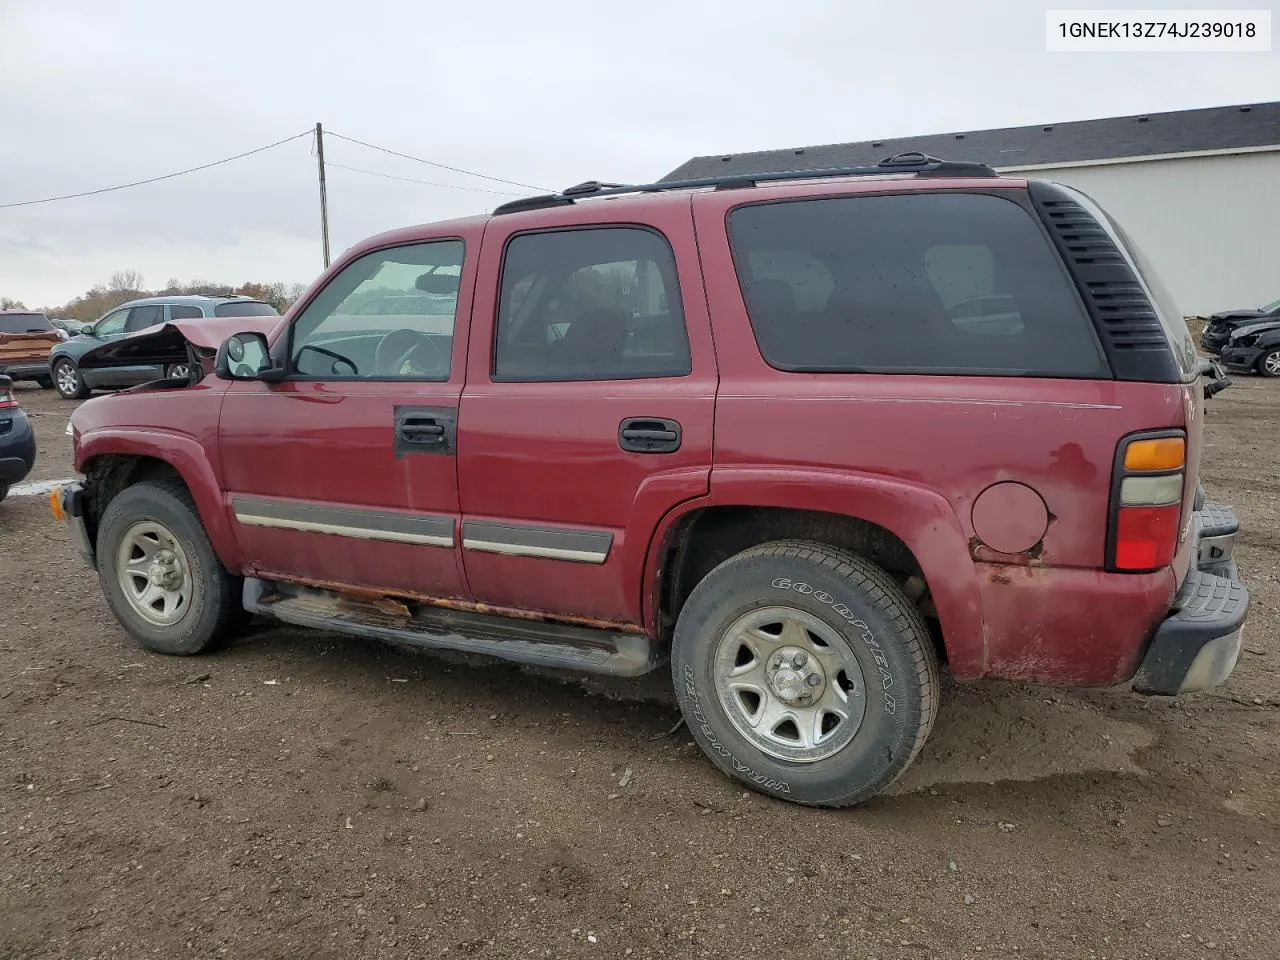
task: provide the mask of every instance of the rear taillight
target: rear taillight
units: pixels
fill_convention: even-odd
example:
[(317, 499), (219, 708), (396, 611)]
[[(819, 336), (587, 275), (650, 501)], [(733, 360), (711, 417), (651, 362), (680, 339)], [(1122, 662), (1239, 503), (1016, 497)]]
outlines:
[(1144, 434), (1126, 438), (1118, 449), (1112, 491), (1108, 567), (1114, 571), (1139, 572), (1157, 570), (1170, 564), (1176, 552), (1181, 521), (1186, 459), (1186, 441), (1183, 433), (1167, 431), (1156, 434)]
[(10, 388), (0, 388), (0, 408), (10, 408), (17, 407), (18, 404)]

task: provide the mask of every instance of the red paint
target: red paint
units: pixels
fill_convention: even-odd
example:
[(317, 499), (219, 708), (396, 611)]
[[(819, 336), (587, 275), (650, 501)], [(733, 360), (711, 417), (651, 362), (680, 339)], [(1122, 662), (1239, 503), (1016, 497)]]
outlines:
[(1020, 483), (1008, 481), (987, 487), (975, 501), (970, 515), (975, 534), (983, 544), (1000, 553), (1013, 555), (1029, 551), (1038, 544), (1048, 528), (1049, 514), (1044, 502), (1032, 488)]
[[(716, 191), (643, 195), (395, 231), (354, 247), (299, 301), (292, 318), (351, 260), (380, 246), (460, 235), (467, 243), (450, 380), (446, 383), (226, 383), (210, 378), (190, 389), (91, 400), (76, 412), (78, 468), (101, 454), (144, 453), (171, 461), (188, 482), (220, 556), (233, 571), (268, 571), (356, 587), (643, 627), (655, 634), (663, 548), (682, 519), (702, 507), (753, 506), (825, 511), (878, 523), (899, 537), (918, 559), (936, 607), (953, 673), (963, 680), (986, 675), (1069, 683), (1115, 683), (1129, 675), (1190, 561), (1186, 527), (1179, 531), (1173, 563), (1152, 574), (1104, 574), (1110, 484), (1118, 440), (1135, 430), (1180, 429), (1189, 437), (1185, 516), (1189, 518), (1201, 445), (1201, 398), (1197, 386), (995, 377), (786, 374), (764, 363), (750, 329), (723, 225), (732, 206), (765, 199), (910, 190), (1023, 189), (1021, 180), (860, 180)], [(490, 376), (498, 281), (504, 243), (518, 231), (584, 224), (639, 224), (662, 231), (674, 249), (693, 362), (689, 377), (595, 383), (495, 383)], [(228, 507), (235, 493), (450, 516), (459, 532), (465, 519), (611, 532), (614, 541), (604, 564), (493, 555), (458, 548), (420, 547), (239, 525)], [(458, 455), (451, 457), (393, 457), (391, 409), (397, 403), (458, 408)], [(617, 447), (618, 424), (626, 417), (668, 418), (683, 424), (683, 446), (675, 455), (626, 454)], [(997, 551), (1039, 551), (1007, 564), (974, 561), (974, 538)]]

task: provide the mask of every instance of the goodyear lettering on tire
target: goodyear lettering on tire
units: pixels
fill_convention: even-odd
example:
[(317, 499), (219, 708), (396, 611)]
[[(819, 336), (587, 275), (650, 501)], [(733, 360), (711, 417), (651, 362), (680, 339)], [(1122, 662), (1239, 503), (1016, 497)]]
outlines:
[(687, 663), (684, 668), (685, 692), (690, 705), (690, 711), (698, 726), (699, 730), (706, 739), (710, 748), (730, 763), (734, 771), (764, 789), (790, 795), (791, 789), (789, 783), (756, 772), (736, 758), (717, 738), (706, 720), (696, 691), (694, 669)]
[(888, 667), (888, 662), (881, 645), (868, 625), (854, 614), (845, 604), (836, 602), (829, 594), (819, 590), (804, 582), (782, 577), (774, 580), (772, 586), (777, 589), (792, 591), (804, 596), (809, 596), (824, 604), (843, 620), (860, 632), (861, 638), (869, 650), (881, 677), (884, 712), (891, 715), (896, 714), (896, 699), (889, 691), (895, 685), (895, 681)]

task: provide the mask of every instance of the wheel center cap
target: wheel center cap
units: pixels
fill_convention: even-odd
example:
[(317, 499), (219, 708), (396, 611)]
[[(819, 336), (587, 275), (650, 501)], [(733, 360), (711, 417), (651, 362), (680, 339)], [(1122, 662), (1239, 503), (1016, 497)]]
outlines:
[(824, 691), (826, 679), (821, 666), (817, 660), (804, 651), (794, 647), (784, 647), (773, 654), (766, 670), (766, 678), (772, 693), (789, 706), (808, 706), (820, 699)]

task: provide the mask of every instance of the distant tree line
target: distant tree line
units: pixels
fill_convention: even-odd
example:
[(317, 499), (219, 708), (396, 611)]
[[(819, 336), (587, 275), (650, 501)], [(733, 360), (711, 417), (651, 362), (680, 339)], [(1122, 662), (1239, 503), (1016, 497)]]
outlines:
[[(305, 289), (305, 284), (247, 282), (237, 286), (202, 280), (184, 282), (172, 277), (162, 289), (152, 290), (145, 289), (142, 275), (136, 270), (116, 271), (106, 284), (99, 284), (62, 305), (42, 307), (41, 311), (48, 317), (92, 322), (118, 305), (143, 297), (199, 294), (213, 296), (243, 295), (269, 303), (283, 314)], [(26, 309), (21, 301), (0, 297), (0, 309)]]

